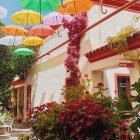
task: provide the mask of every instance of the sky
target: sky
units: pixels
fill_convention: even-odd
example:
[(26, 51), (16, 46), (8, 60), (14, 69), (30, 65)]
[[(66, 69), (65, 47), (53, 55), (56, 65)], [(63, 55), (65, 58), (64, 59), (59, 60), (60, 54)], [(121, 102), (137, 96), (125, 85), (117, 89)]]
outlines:
[[(0, 19), (0, 20), (6, 24), (6, 25), (11, 24), (15, 24), (15, 23), (11, 21), (11, 18), (12, 14), (18, 11), (23, 10), (23, 7), (20, 5), (19, 0), (0, 0), (0, 5), (2, 6), (8, 10), (7, 17), (4, 19)], [(48, 13), (46, 12), (41, 13), (44, 15), (45, 15)]]

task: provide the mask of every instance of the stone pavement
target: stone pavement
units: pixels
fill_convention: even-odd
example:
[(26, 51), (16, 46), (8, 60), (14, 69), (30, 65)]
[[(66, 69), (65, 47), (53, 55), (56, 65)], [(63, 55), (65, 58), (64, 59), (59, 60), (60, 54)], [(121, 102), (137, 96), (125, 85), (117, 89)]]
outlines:
[(18, 127), (17, 125), (15, 129), (14, 127), (12, 134), (10, 134), (7, 130), (5, 134), (1, 135), (0, 136), (0, 140), (18, 140), (18, 138), (24, 135), (28, 136), (29, 134), (30, 136), (30, 129), (28, 128), (29, 129), (22, 127), (24, 126), (19, 125)]

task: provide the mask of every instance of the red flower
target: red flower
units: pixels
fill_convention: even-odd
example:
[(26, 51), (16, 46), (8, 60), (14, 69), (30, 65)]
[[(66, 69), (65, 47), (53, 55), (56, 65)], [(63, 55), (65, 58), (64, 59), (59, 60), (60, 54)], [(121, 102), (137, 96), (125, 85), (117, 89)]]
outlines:
[(68, 29), (68, 36), (71, 41), (69, 42), (67, 52), (68, 56), (65, 60), (65, 63), (66, 71), (72, 73), (76, 73), (76, 77), (75, 79), (75, 75), (70, 76), (75, 80), (72, 81), (74, 81), (72, 85), (78, 85), (79, 83), (77, 79), (78, 77), (79, 79), (78, 75), (79, 69), (78, 65), (80, 56), (79, 49), (80, 51), (80, 41), (81, 37), (78, 37), (78, 33), (82, 31), (86, 28), (87, 22), (87, 13), (85, 13), (87, 12), (83, 13), (75, 17), (74, 18), (71, 22), (66, 21), (68, 20), (63, 20), (63, 27)]
[(121, 139), (127, 139), (128, 138), (128, 134), (124, 134), (124, 133), (120, 135)]
[(125, 123), (121, 120), (119, 120), (116, 122), (120, 125), (123, 125)]
[(102, 87), (104, 87), (104, 84), (102, 83), (98, 83), (97, 86)]
[(88, 77), (88, 74), (83, 75), (86, 77)]

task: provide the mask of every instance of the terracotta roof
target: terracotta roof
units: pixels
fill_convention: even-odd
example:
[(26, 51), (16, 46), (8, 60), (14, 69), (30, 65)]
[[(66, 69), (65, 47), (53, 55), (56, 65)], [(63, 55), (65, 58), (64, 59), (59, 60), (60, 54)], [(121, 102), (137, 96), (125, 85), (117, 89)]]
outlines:
[[(104, 45), (106, 46), (103, 46), (95, 50), (89, 52), (85, 54), (85, 55), (90, 63), (104, 59), (118, 54), (115, 50), (108, 47), (108, 45)], [(131, 50), (135, 49), (140, 48), (140, 31), (135, 33), (134, 32), (133, 36), (129, 36), (127, 39), (128, 43), (128, 47), (130, 51)]]

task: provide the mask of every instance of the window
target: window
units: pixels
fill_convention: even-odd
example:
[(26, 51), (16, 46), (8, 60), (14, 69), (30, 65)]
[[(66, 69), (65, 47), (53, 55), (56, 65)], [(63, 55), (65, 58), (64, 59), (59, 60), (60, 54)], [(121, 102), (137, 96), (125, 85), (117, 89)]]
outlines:
[(122, 100), (125, 100), (130, 98), (130, 77), (128, 76), (117, 76), (117, 84), (118, 98)]

